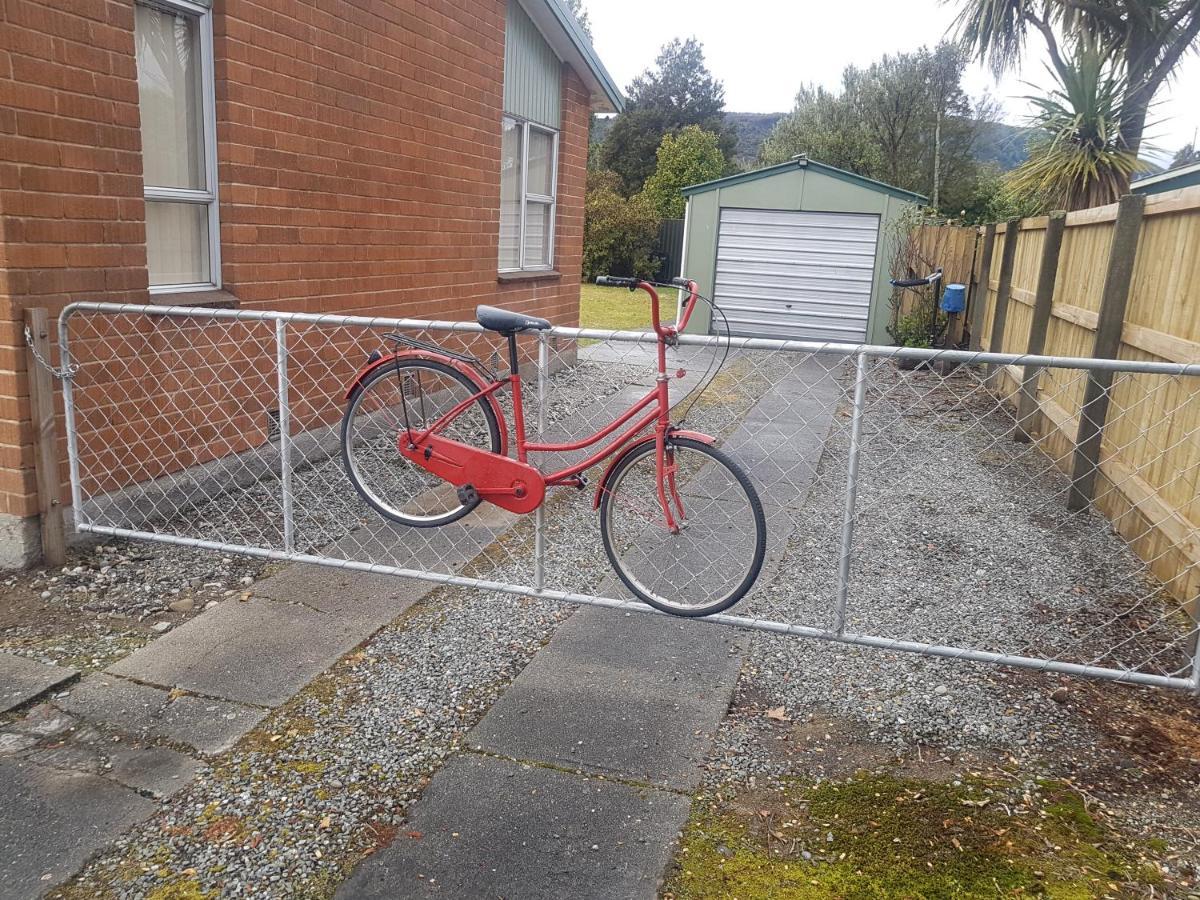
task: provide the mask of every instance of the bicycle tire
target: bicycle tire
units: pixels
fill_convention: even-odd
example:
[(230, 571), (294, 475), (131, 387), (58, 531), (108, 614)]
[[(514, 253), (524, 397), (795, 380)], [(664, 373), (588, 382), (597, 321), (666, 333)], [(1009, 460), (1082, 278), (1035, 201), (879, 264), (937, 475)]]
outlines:
[[(427, 370), (450, 379), (466, 390), (467, 394), (458, 398), (451, 406), (455, 405), (458, 401), (478, 392), (478, 385), (452, 366), (430, 359), (414, 358), (401, 360), (381, 367), (367, 376), (352, 394), (342, 419), (340, 442), (344, 470), (357, 493), (377, 512), (391, 521), (412, 527), (429, 528), (447, 525), (469, 514), (482, 502), (478, 497), (436, 516), (418, 516), (406, 513), (380, 496), (380, 492), (367, 484), (360, 467), (355, 464), (352, 443), (354, 437), (353, 428), (356, 414), (381, 380), (402, 377), (414, 370)], [(501, 447), (501, 434), (498, 419), (490, 403), (481, 397), (475, 403), (459, 414), (459, 418), (477, 408), (486, 424), (488, 446), (483, 448), (499, 454)], [(413, 469), (420, 469), (394, 450), (395, 458)]]
[(766, 550), (766, 524), (761, 501), (743, 467), (722, 451), (708, 444), (689, 438), (670, 439), (671, 447), (684, 449), (709, 457), (725, 469), (732, 476), (745, 498), (754, 530), (751, 550), (744, 577), (729, 592), (713, 601), (699, 605), (682, 605), (674, 603), (647, 587), (629, 569), (618, 550), (613, 534), (613, 510), (618, 502), (625, 476), (638, 462), (655, 453), (654, 443), (648, 443), (621, 458), (611, 475), (601, 499), (600, 518), (602, 542), (611, 565), (623, 584), (638, 598), (663, 612), (684, 617), (703, 617), (724, 611), (740, 601), (753, 586), (761, 572)]

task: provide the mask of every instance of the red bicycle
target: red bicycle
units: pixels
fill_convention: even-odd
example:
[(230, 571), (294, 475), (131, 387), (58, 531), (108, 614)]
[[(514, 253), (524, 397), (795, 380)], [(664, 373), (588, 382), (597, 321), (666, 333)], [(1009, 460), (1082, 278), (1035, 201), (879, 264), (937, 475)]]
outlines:
[[(341, 435), (344, 466), (356, 490), (374, 509), (391, 521), (414, 527), (437, 527), (462, 519), (484, 500), (517, 513), (532, 512), (544, 502), (547, 486), (586, 487), (584, 471), (611, 457), (595, 491), (604, 548), (621, 581), (640, 599), (667, 613), (701, 617), (727, 609), (743, 597), (758, 577), (765, 553), (765, 521), (761, 502), (743, 468), (715, 446), (712, 436), (675, 427), (671, 422), (666, 349), (686, 325), (698, 300), (696, 283), (678, 278), (672, 283), (689, 291), (677, 325), (662, 325), (659, 315), (659, 298), (652, 284), (632, 278), (600, 277), (597, 284), (644, 290), (650, 295), (653, 327), (658, 339), (656, 387), (597, 432), (580, 440), (564, 443), (529, 442), (526, 435), (516, 336), (552, 327), (547, 320), (489, 306), (477, 307), (478, 324), (507, 338), (510, 373), (501, 379), (478, 359), (399, 334), (385, 336), (400, 346), (390, 354), (373, 353), (349, 390)], [(617, 437), (578, 462), (547, 475), (530, 463), (529, 455), (577, 451), (596, 446), (618, 431)], [(508, 428), (497, 396), (506, 385), (511, 391), (516, 458), (509, 456)]]

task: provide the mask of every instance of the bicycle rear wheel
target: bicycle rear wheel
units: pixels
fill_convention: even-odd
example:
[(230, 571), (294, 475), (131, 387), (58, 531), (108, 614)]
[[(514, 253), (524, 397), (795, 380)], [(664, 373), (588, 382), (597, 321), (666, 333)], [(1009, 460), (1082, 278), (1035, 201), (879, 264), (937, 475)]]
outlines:
[[(460, 519), (478, 506), (480, 499), (464, 504), (459, 500), (456, 488), (399, 454), (398, 437), (410, 427), (416, 432), (430, 426), (479, 390), (470, 379), (450, 366), (433, 360), (415, 358), (389, 363), (370, 374), (349, 401), (342, 423), (341, 441), (344, 466), (349, 479), (362, 498), (381, 514), (392, 521), (415, 527), (437, 527)], [(438, 431), (441, 436), (499, 454), (501, 446), (499, 423), (491, 405), (481, 397)]]
[(638, 598), (667, 613), (692, 617), (709, 615), (729, 608), (744, 596), (758, 577), (765, 556), (766, 528), (761, 502), (743, 469), (722, 451), (690, 438), (678, 438), (668, 442), (668, 465), (678, 465), (675, 484), (685, 514), (678, 534), (669, 532), (658, 497), (655, 444), (645, 444), (621, 459), (611, 476), (600, 505), (601, 532), (605, 550), (620, 579)]

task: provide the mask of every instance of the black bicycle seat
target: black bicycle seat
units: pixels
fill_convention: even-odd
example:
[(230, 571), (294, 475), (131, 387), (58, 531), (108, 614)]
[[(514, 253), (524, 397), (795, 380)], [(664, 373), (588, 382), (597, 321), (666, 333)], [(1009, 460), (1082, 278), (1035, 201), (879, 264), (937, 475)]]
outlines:
[(545, 330), (552, 327), (550, 322), (545, 319), (486, 305), (479, 305), (476, 310), (477, 322), (485, 328), (505, 335), (534, 330)]

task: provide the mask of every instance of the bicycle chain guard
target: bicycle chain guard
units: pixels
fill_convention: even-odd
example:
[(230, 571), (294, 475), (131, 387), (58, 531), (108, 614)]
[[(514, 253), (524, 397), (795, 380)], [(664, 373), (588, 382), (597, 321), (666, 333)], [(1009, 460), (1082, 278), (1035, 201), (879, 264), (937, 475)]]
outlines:
[(540, 506), (545, 496), (545, 480), (541, 473), (531, 465), (434, 434), (426, 436), (419, 445), (414, 445), (409, 431), (401, 431), (398, 437), (398, 450), (405, 458), (458, 488), (470, 487), (482, 499), (515, 513), (528, 513)]

